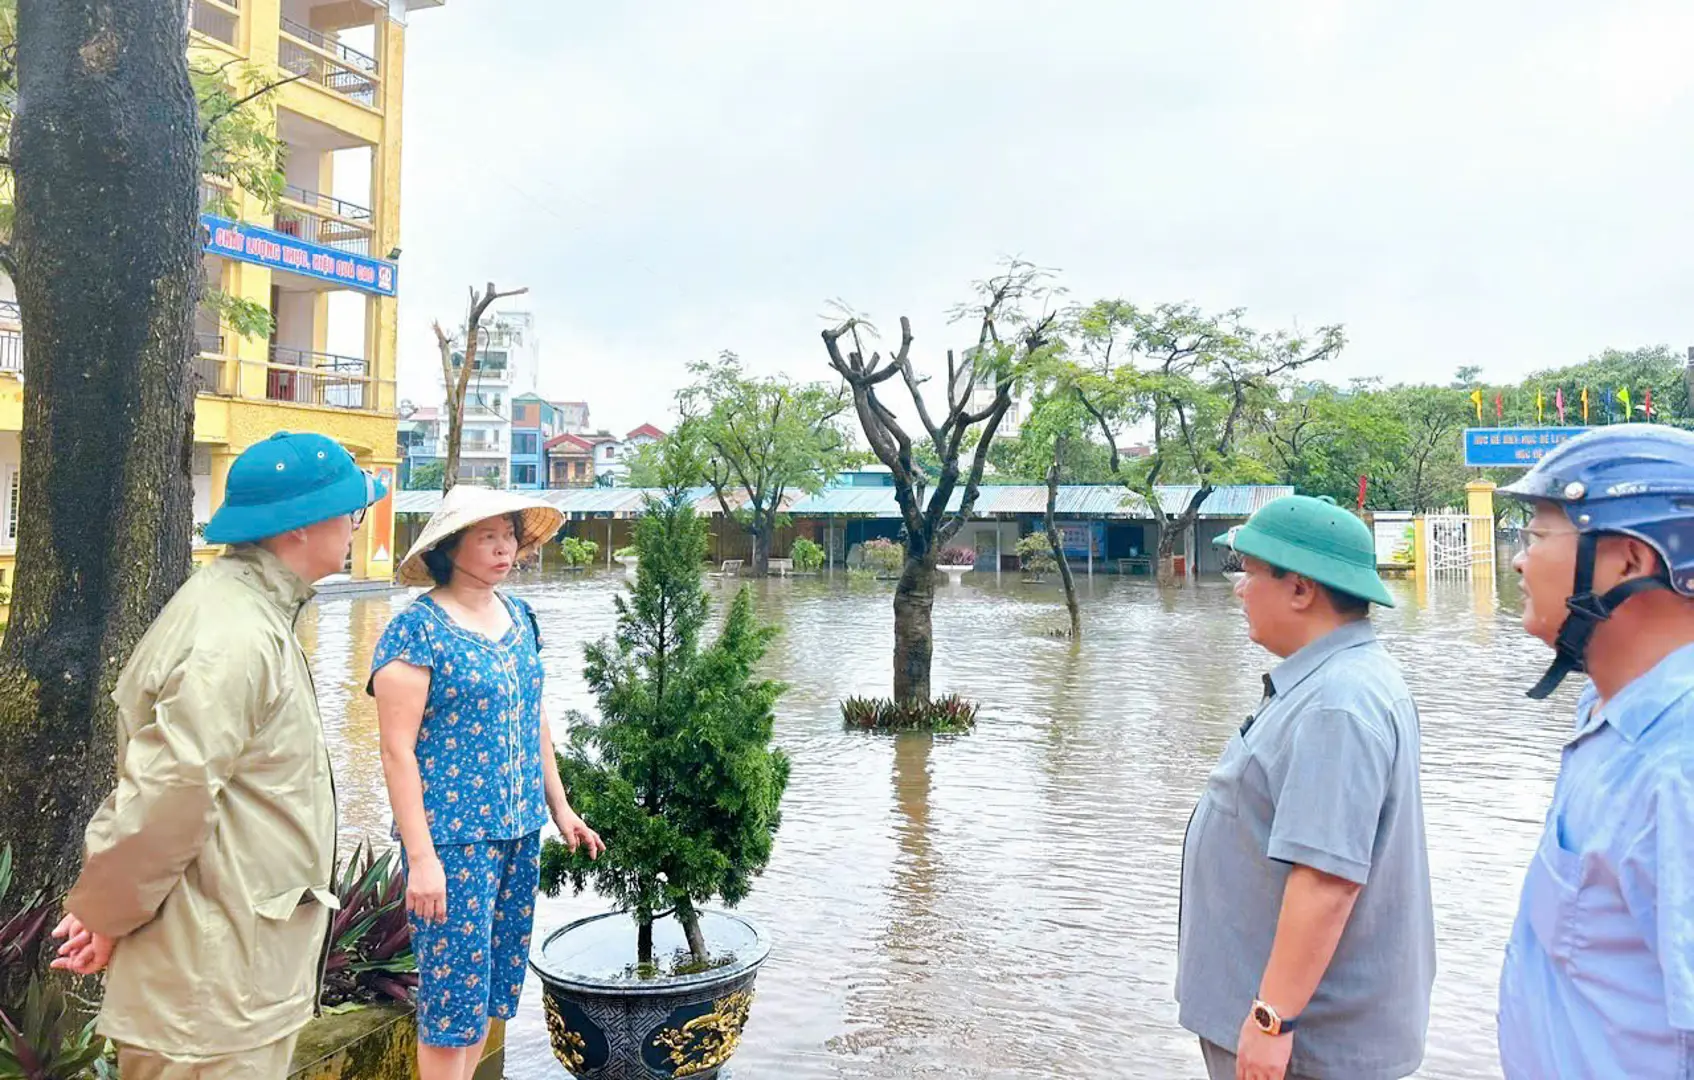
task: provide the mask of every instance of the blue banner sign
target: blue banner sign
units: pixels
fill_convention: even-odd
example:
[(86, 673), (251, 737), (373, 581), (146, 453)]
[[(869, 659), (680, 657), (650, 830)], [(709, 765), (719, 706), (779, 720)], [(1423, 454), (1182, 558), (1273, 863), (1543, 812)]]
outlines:
[(1519, 427), (1515, 428), (1470, 428), (1465, 430), (1465, 466), (1470, 467), (1531, 467), (1552, 448), (1589, 429), (1582, 427)]
[(294, 273), (382, 296), (395, 296), (397, 292), (397, 267), (390, 261), (353, 254), (291, 237), (262, 227), (209, 214), (201, 214), (204, 248), (207, 252)]

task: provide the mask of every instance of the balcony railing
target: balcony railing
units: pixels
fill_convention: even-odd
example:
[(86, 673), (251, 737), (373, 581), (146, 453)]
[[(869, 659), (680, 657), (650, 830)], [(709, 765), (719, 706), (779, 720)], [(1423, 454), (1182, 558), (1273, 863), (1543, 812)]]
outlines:
[(371, 222), (371, 212), (369, 208), (344, 200), (291, 184), (285, 184), (282, 190), (282, 197), (304, 207), (321, 211), (354, 222)]
[(286, 70), (367, 107), (376, 107), (376, 82), (373, 74), (360, 70), (300, 42), (283, 37), (279, 42), (278, 63)]
[(22, 339), (21, 332), (13, 330), (0, 330), (0, 372), (22, 373)]
[(236, 46), (238, 41), (239, 0), (190, 0), (190, 25), (193, 30), (226, 45)]
[[(275, 230), (280, 233), (353, 254), (370, 255), (372, 235), (369, 224), (358, 224), (325, 215), (316, 210), (290, 204), (304, 201), (285, 191), (284, 197), (287, 202), (277, 208), (275, 215)], [(339, 202), (328, 197), (293, 189), (316, 199)], [(370, 211), (344, 204), (362, 212), (368, 222)]]
[(368, 363), (362, 359), (272, 344), (266, 380), (266, 398), (270, 400), (357, 410), (373, 409), (381, 406), (372, 395)]
[(483, 440), (461, 439), (461, 451), (476, 453), (485, 453), (498, 452), (503, 449), (501, 443), (497, 440)]
[(378, 73), (378, 62), (371, 56), (342, 44), (334, 37), (313, 29), (283, 15), (280, 20), (282, 31), (321, 50), (337, 60), (353, 68), (373, 75)]
[(0, 300), (0, 323), (9, 323), (15, 326), (21, 326), (21, 312), (17, 301)]

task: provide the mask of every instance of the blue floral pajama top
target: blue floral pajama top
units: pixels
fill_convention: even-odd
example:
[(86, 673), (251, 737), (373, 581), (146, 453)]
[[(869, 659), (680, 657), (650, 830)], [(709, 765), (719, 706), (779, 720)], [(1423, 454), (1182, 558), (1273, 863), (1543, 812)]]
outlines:
[(542, 770), (553, 763), (543, 760), (540, 729), (543, 681), (538, 626), (526, 602), (497, 593), (512, 615), (512, 627), (499, 642), (458, 625), (429, 595), (422, 596), (391, 621), (376, 646), (372, 672), (397, 659), (431, 671), (430, 687), (416, 747), (428, 825), (435, 845), (519, 838), (540, 830), (548, 819)]
[(514, 624), (499, 641), (457, 625), (430, 596), (421, 597), (392, 620), (376, 647), (372, 673), (397, 660), (430, 670), (430, 686), (416, 746), (428, 827), (447, 879), (446, 919), (434, 924), (409, 916), (419, 966), (418, 1017), (420, 1042), (433, 1046), (472, 1047), (485, 1035), (489, 1017), (513, 1018), (520, 1000), (530, 941), (539, 872), (539, 833), (547, 817), (542, 769), (553, 765), (540, 744), (543, 673), (539, 658), (540, 639), (534, 614), (525, 602), (499, 594)]

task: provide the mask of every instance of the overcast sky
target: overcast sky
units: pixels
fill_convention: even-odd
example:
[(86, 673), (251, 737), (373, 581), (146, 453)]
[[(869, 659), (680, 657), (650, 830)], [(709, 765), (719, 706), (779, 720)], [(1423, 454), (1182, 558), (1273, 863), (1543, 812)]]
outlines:
[(586, 4), (556, 0), (455, 0), (410, 16), (405, 80), (400, 337), (401, 393), (425, 404), (437, 397), (431, 319), (461, 320), (468, 284), (529, 285), (543, 346), (543, 393), (591, 402), (595, 423), (621, 431), (666, 417), (687, 363), (733, 348), (756, 370), (827, 376), (819, 332), (827, 299), (840, 296), (890, 330), (909, 313), (925, 360), (972, 336), (944, 315), (1005, 254), (1059, 268), (1072, 297), (1244, 307), (1260, 327), (1345, 323), (1350, 346), (1325, 375), (1444, 379), (1464, 363), (1503, 379), (1615, 346), (1694, 343), (1694, 276), (1693, 3), (1573, 0), (1485, 3), (1322, 0), (1049, 3), (859, 0), (855, 5), (763, 2)]

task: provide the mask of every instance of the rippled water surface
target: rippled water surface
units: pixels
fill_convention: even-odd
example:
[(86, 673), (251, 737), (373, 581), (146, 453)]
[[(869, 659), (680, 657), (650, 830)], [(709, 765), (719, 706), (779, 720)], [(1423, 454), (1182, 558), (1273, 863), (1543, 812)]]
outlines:
[[(794, 764), (772, 865), (741, 910), (764, 925), (776, 941), (734, 1071), (738, 1080), (1097, 1077), (1177, 1078), (1202, 1076), (1193, 1039), (1177, 1027), (1173, 990), (1180, 842), (1189, 813), (1226, 738), (1260, 696), (1259, 676), (1272, 661), (1246, 639), (1237, 606), (1223, 581), (1164, 592), (1142, 583), (1103, 578), (1081, 582), (1085, 639), (1078, 647), (1046, 634), (1065, 622), (1057, 588), (980, 574), (937, 595), (935, 687), (982, 700), (984, 719), (968, 738), (883, 737), (843, 732), (835, 704), (845, 695), (887, 693), (891, 663), (891, 591), (820, 579), (753, 584), (763, 616), (782, 625), (767, 671), (792, 687), (780, 703), (776, 737)], [(1436, 906), (1439, 970), (1424, 1078), (1494, 1077), (1494, 987), (1520, 880), (1546, 805), (1575, 694), (1569, 687), (1545, 705), (1524, 698), (1547, 654), (1518, 629), (1513, 581), (1499, 587), (1395, 585), (1401, 606), (1378, 616), (1379, 631), (1405, 667), (1423, 715), (1424, 792)], [(362, 692), (376, 636), (409, 596), (324, 601), (302, 619), (337, 763), (343, 831), (353, 839), (388, 835), (374, 708)], [(582, 644), (611, 632), (621, 575), (532, 577), (513, 585), (538, 610), (546, 645), (550, 713), (593, 707), (581, 677)], [(509, 1077), (564, 1076), (549, 1056), (534, 978), (509, 1038)], [(605, 907), (592, 895), (541, 901), (537, 932)]]

